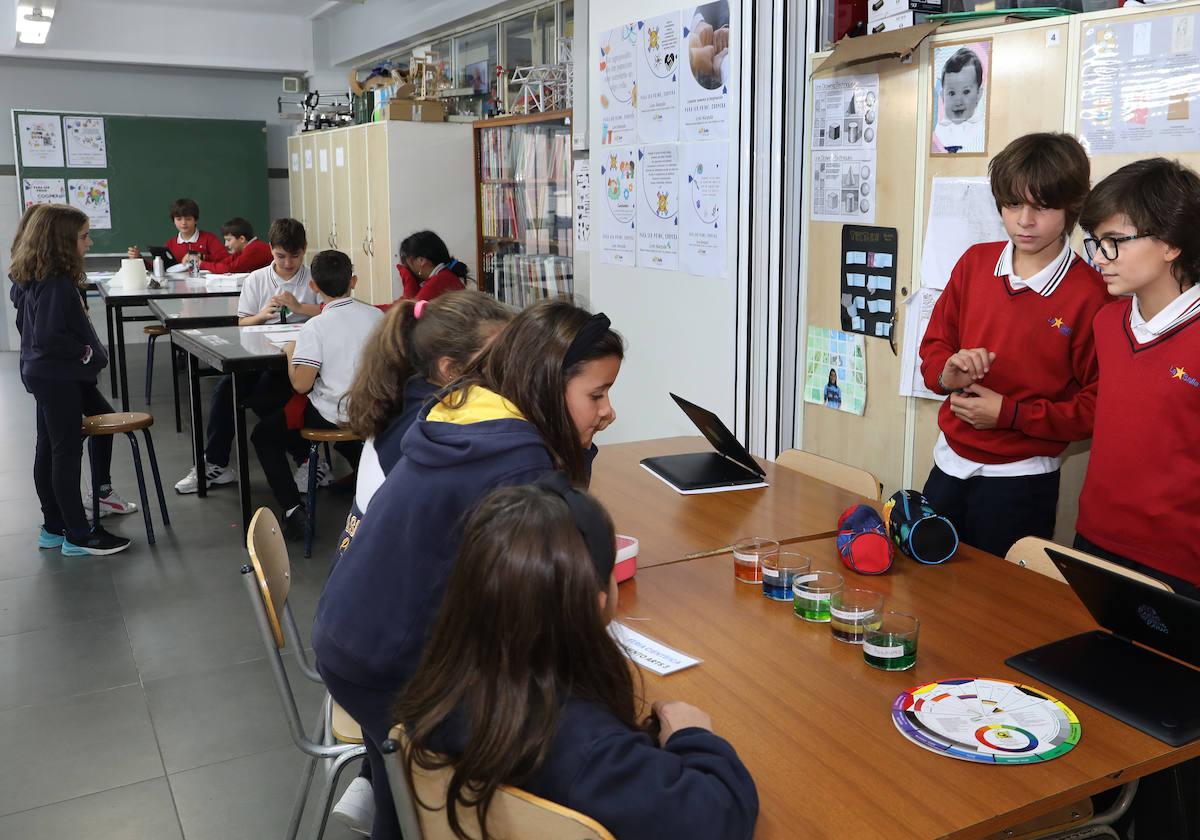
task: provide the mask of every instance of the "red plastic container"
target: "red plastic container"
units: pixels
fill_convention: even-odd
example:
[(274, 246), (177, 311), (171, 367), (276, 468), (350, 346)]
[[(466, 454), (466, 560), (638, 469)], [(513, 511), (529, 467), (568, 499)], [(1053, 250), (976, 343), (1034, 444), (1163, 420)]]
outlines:
[(614, 569), (616, 580), (619, 583), (631, 578), (636, 574), (639, 543), (636, 538), (622, 535), (617, 535), (616, 541), (617, 545), (616, 561)]

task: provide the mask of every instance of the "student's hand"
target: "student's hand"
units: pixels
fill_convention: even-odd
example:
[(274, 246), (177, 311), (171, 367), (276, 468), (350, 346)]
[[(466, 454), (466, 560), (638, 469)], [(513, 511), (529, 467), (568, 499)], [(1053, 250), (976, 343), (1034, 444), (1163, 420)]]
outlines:
[(978, 430), (995, 429), (1002, 406), (1003, 396), (997, 392), (976, 383), (965, 388), (961, 394), (951, 394), (950, 399), (951, 410), (957, 417)]
[(276, 298), (271, 298), (255, 316), (267, 320), (277, 315), (279, 310), (279, 306), (276, 302)]
[(961, 349), (948, 359), (943, 371), (941, 381), (944, 388), (949, 391), (960, 390), (982, 379), (990, 369), (990, 364), (996, 359), (996, 354), (984, 348)]
[(712, 731), (712, 722), (710, 716), (692, 705), (679, 701), (658, 701), (653, 704), (652, 708), (659, 721), (660, 726), (659, 737), (659, 745), (664, 746), (674, 732), (684, 729), (694, 727)]
[(301, 304), (290, 291), (283, 291), (275, 295), (271, 300), (278, 306), (285, 306), (292, 311), (298, 311)]
[(127, 250), (127, 257), (130, 259), (136, 259), (140, 257), (140, 249), (136, 246), (129, 246)]

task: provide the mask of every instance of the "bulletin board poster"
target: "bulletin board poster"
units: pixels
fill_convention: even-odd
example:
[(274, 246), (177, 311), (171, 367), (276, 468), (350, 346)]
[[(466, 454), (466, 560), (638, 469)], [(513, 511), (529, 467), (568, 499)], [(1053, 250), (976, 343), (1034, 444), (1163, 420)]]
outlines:
[(680, 233), (679, 218), (679, 184), (679, 144), (662, 144), (638, 148), (637, 188), (639, 195), (636, 214), (637, 252), (637, 266), (646, 268), (673, 271), (679, 268)]
[(64, 180), (60, 178), (43, 179), (39, 178), (22, 178), (23, 207), (27, 210), (34, 205), (51, 203), (62, 204), (67, 203), (66, 185)]
[(891, 228), (844, 225), (842, 230), (841, 299), (841, 323), (844, 331), (891, 340), (895, 322), (895, 297), (898, 238), (897, 229)]
[(930, 155), (985, 155), (987, 148), (988, 105), (990, 96), (991, 38), (974, 42), (937, 45), (932, 52), (933, 110), (931, 124)]
[(682, 17), (682, 36), (687, 46), (686, 61), (681, 61), (680, 83), (681, 137), (686, 141), (727, 140), (729, 136), (733, 95), (737, 80), (737, 63), (735, 56), (737, 33), (731, 17), (729, 0), (718, 1), (685, 8)]
[(876, 186), (876, 153), (874, 147), (833, 151), (812, 151), (811, 169), (813, 181), (811, 218), (815, 221), (836, 221), (853, 223), (872, 224), (875, 220)]
[(805, 402), (861, 416), (865, 413), (866, 397), (866, 362), (863, 336), (842, 331), (809, 326), (807, 335), (806, 370), (804, 393)]
[(84, 212), (88, 217), (93, 229), (111, 229), (111, 204), (109, 190), (109, 183), (107, 179), (68, 179), (68, 204)]
[(591, 175), (588, 159), (574, 161), (573, 168), (573, 223), (575, 234), (575, 252), (582, 253), (590, 251), (592, 218)]
[(637, 168), (636, 153), (633, 147), (601, 150), (599, 172), (603, 194), (599, 198), (599, 226), (601, 261), (605, 264), (633, 267), (636, 263), (637, 243), (636, 215), (637, 211)]
[(680, 202), (681, 268), (691, 274), (700, 276), (727, 277), (727, 258), (728, 228), (725, 205), (728, 194), (728, 162), (729, 148), (727, 143), (688, 143), (681, 145), (681, 198)]
[(643, 144), (674, 142), (679, 139), (679, 85), (678, 64), (680, 53), (680, 12), (673, 13), (638, 21), (639, 43), (637, 51), (637, 124), (639, 140)]
[(107, 168), (106, 142), (104, 118), (95, 116), (64, 116), (62, 120), (65, 138), (66, 156), (67, 166), (82, 168)]
[(60, 117), (56, 115), (18, 114), (18, 130), (21, 148), (21, 163), (23, 167), (63, 167), (64, 159)]
[(856, 75), (813, 79), (813, 115), (812, 146), (814, 150), (827, 149), (859, 149), (876, 147), (879, 109), (879, 74)]
[(595, 86), (599, 119), (601, 145), (621, 146), (636, 143), (637, 107), (636, 57), (638, 41), (637, 24), (631, 23), (601, 34), (598, 60), (599, 84)]
[(1115, 20), (1085, 24), (1081, 39), (1079, 139), (1090, 154), (1134, 152), (1145, 155), (1196, 151), (1200, 146), (1200, 53), (1197, 49), (1197, 30), (1200, 26), (1200, 14), (1191, 13), (1127, 22)]

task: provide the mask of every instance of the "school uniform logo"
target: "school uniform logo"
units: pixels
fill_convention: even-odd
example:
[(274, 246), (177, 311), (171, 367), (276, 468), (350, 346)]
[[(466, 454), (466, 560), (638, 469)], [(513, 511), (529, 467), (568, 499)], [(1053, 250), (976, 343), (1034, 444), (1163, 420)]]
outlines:
[(1047, 324), (1065, 336), (1071, 336), (1073, 331), (1071, 327), (1067, 325), (1061, 317), (1047, 318)]
[(1171, 378), (1179, 380), (1195, 388), (1200, 388), (1200, 380), (1188, 373), (1182, 365), (1172, 367), (1169, 371)]

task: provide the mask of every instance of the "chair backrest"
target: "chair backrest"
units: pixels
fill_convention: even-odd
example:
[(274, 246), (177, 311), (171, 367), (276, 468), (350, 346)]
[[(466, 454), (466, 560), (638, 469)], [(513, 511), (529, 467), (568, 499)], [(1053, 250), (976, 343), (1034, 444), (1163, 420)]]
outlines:
[(1166, 591), (1173, 591), (1172, 587), (1163, 581), (1078, 550), (1036, 537), (1025, 537), (1015, 543), (1006, 554), (1005, 560), (1065, 583), (1065, 579), (1044, 550), (1050, 548), (1068, 556), (1087, 562), (1099, 567)]
[(276, 517), (270, 509), (261, 506), (255, 513), (251, 521), (247, 535), (247, 548), (251, 564), (259, 584), (260, 592), (268, 621), (277, 647), (283, 649), (286, 645), (280, 618), (290, 591), (290, 564), (286, 543)]
[(777, 464), (813, 477), (875, 501), (881, 501), (881, 486), (877, 478), (866, 470), (852, 466), (802, 450), (792, 449), (780, 453), (775, 459)]
[[(403, 727), (395, 726), (383, 746), (383, 757), (403, 836), (409, 840), (456, 840), (445, 811), (446, 792), (453, 771), (448, 767), (430, 771), (414, 766), (411, 788), (404, 766), (406, 739)], [(495, 793), (488, 814), (489, 835), (504, 840), (615, 840), (612, 834), (590, 817), (510, 786), (501, 786)], [(475, 810), (460, 807), (458, 811), (463, 829), (472, 837), (481, 837)]]

